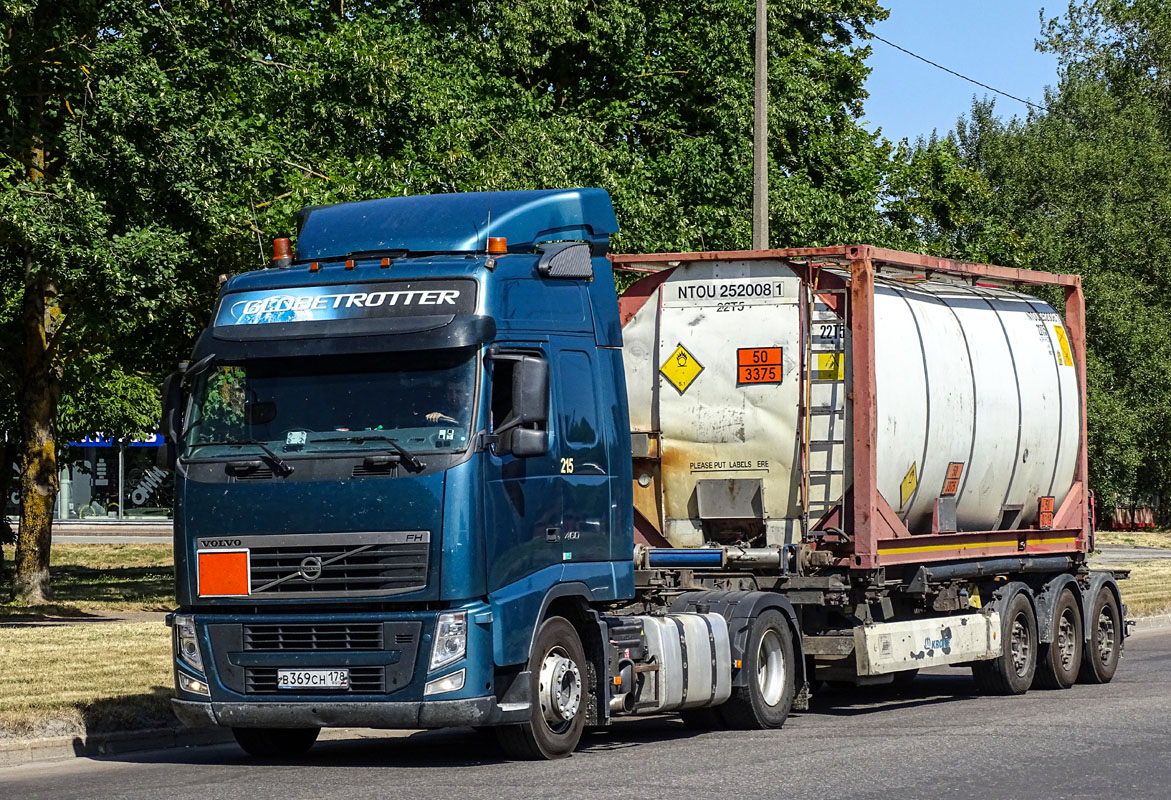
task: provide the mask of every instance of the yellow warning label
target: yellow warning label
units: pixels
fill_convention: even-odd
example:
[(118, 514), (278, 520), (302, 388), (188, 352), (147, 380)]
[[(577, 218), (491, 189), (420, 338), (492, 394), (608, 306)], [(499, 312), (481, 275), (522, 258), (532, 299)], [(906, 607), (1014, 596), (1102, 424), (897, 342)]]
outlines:
[(972, 608), (978, 609), (982, 608), (982, 600), (979, 591), (979, 586), (974, 583), (969, 583), (967, 589), (969, 597), (969, 607)]
[(901, 483), (900, 488), (900, 511), (901, 511), (915, 491), (917, 487), (917, 475), (916, 464), (913, 462)]
[(681, 394), (683, 394), (705, 367), (680, 343), (671, 355), (660, 367), (660, 372)]
[(1066, 333), (1062, 325), (1055, 325), (1054, 328), (1059, 345), (1060, 351), (1058, 358), (1059, 364), (1066, 366), (1073, 366), (1074, 364), (1070, 344)]
[(845, 377), (844, 355), (840, 353), (816, 353), (816, 365), (813, 378), (817, 380), (830, 380), (843, 381)]

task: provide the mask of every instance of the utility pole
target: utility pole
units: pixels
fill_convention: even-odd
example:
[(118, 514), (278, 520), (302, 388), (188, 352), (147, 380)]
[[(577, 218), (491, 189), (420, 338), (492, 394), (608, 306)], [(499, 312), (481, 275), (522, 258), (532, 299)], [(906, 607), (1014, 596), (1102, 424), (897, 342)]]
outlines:
[(767, 139), (767, 76), (768, 72), (767, 55), (767, 0), (756, 0), (755, 55), (754, 163), (753, 168), (753, 206), (752, 249), (767, 249), (769, 245), (768, 224), (768, 162)]

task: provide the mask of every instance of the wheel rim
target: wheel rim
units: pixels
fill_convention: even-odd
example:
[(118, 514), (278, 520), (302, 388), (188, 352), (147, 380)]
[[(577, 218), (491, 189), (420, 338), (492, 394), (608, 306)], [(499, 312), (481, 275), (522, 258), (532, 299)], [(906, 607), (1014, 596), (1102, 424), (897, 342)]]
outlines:
[(757, 682), (763, 701), (770, 706), (776, 706), (783, 697), (786, 679), (784, 657), (781, 640), (776, 630), (770, 629), (761, 638), (757, 656)]
[(1075, 662), (1076, 650), (1076, 632), (1072, 613), (1067, 611), (1061, 618), (1059, 624), (1056, 643), (1060, 666), (1062, 670), (1068, 672), (1072, 670)]
[(1097, 648), (1099, 661), (1104, 666), (1108, 666), (1113, 657), (1115, 644), (1115, 629), (1113, 615), (1108, 607), (1103, 607), (1099, 615), (1097, 625)]
[(1014, 671), (1018, 677), (1024, 677), (1028, 671), (1031, 655), (1031, 645), (1028, 627), (1022, 620), (1022, 616), (1014, 618), (1010, 646)]
[(550, 650), (542, 661), (539, 677), (539, 697), (544, 719), (553, 732), (562, 732), (570, 727), (581, 706), (582, 688), (581, 675), (577, 665), (562, 648), (557, 647)]

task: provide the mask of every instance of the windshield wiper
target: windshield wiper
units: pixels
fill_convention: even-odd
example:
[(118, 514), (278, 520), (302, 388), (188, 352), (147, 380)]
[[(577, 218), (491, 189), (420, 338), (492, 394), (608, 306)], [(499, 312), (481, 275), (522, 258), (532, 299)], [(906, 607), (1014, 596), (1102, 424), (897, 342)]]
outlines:
[(294, 467), (282, 459), (263, 442), (255, 439), (240, 439), (238, 440), (227, 440), (195, 443), (192, 447), (235, 445), (251, 445), (260, 448), (273, 464), (279, 475), (286, 476), (294, 472)]
[(370, 433), (368, 434), (358, 434), (341, 437), (331, 437), (323, 439), (317, 439), (313, 441), (320, 441), (333, 442), (338, 441), (362, 444), (368, 441), (379, 441), (388, 443), (393, 450), (398, 453), (404, 462), (412, 469), (416, 471), (422, 470), (424, 466), (416, 456), (402, 446), (396, 439), (381, 433)]

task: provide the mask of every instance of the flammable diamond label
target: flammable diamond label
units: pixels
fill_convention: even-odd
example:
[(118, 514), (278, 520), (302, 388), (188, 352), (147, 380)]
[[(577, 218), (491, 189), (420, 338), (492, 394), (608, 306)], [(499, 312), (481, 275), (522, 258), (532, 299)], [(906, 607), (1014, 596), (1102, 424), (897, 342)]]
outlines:
[(704, 369), (703, 365), (680, 343), (671, 355), (660, 367), (660, 372), (676, 389), (682, 395)]

